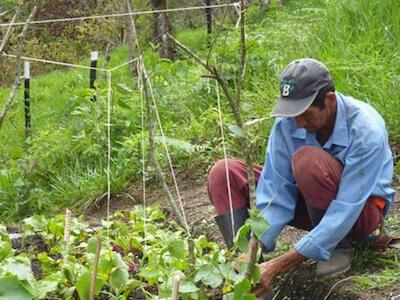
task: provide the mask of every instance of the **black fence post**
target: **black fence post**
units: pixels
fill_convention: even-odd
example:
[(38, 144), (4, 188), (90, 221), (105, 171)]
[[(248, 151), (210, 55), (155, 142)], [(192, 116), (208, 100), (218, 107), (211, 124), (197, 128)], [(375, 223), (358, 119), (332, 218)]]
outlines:
[(212, 32), (212, 8), (208, 6), (211, 6), (211, 0), (206, 0), (206, 6), (205, 11), (206, 9), (207, 25), (207, 35), (210, 36)]
[(30, 102), (30, 62), (26, 61), (24, 63), (24, 101), (25, 121), (25, 136), (27, 137), (30, 135), (31, 127)]
[[(90, 83), (89, 85), (90, 89), (95, 89), (95, 85), (94, 85), (96, 78), (96, 69), (93, 68), (97, 68), (98, 52), (99, 51), (92, 51), (91, 54), (91, 61), (90, 68), (91, 66), (90, 73)], [(92, 101), (96, 101), (96, 95), (93, 95)]]

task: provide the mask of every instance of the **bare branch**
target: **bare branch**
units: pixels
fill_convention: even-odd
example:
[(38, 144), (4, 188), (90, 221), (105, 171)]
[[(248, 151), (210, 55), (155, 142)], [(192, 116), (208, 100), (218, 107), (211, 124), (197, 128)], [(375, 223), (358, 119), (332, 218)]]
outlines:
[[(139, 48), (136, 29), (136, 28), (134, 19), (132, 15), (130, 15), (126, 18), (127, 28), (127, 33), (128, 53), (128, 57), (129, 61), (133, 60), (135, 56), (135, 51), (137, 48), (139, 52)], [(132, 13), (131, 0), (126, 0), (126, 7), (127, 13), (131, 14)], [(136, 66), (134, 65), (137, 63), (131, 62), (129, 66), (130, 71), (133, 76), (135, 75)]]
[(9, 10), (5, 11), (0, 13), (0, 18), (8, 14), (9, 12)]
[(168, 37), (179, 47), (187, 53), (211, 73), (215, 72), (214, 71), (213, 69), (196, 54), (192, 51), (186, 46), (180, 42), (171, 35), (168, 33), (167, 32)]
[(0, 114), (0, 130), (7, 114), (14, 102), (21, 79), (21, 65), (22, 65), (21, 61), (22, 45), (29, 27), (30, 23), (37, 11), (37, 7), (36, 5), (27, 19), (24, 26), (22, 32), (18, 36), (18, 47), (16, 61), (16, 65), (15, 80), (10, 94)]
[(16, 9), (16, 11), (12, 19), (4, 37), (3, 38), (0, 45), (0, 54), (2, 53), (10, 37), (14, 30), (14, 26), (13, 25), (17, 20), (19, 17), (22, 5), (24, 4), (24, 0), (21, 0)]

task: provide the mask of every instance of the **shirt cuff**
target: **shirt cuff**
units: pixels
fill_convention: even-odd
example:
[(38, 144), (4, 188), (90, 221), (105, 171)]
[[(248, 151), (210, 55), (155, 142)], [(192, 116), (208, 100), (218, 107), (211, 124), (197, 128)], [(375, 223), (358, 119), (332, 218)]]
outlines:
[(260, 240), (264, 246), (264, 247), (268, 253), (274, 250), (276, 245), (275, 242), (276, 237), (279, 235), (283, 228), (283, 226), (270, 226), (261, 237)]
[(295, 246), (296, 251), (300, 253), (303, 256), (314, 260), (321, 261), (327, 261), (329, 260), (331, 256), (331, 252), (321, 247), (317, 244), (314, 241), (314, 240), (306, 235), (298, 242)]

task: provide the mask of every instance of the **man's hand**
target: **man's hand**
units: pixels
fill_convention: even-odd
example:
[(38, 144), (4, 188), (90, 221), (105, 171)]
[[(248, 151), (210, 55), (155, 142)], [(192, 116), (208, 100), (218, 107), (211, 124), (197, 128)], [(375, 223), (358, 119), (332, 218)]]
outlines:
[(290, 251), (267, 262), (263, 263), (259, 265), (261, 278), (260, 281), (253, 290), (257, 297), (261, 296), (267, 291), (272, 288), (272, 284), (278, 275), (288, 272), (305, 260), (306, 259), (295, 250), (291, 249)]
[(264, 293), (270, 289), (272, 289), (272, 285), (276, 278), (279, 274), (280, 270), (278, 265), (272, 260), (267, 262), (262, 263), (259, 265), (260, 273), (260, 281), (256, 286), (253, 291), (254, 294), (258, 297), (262, 296)]

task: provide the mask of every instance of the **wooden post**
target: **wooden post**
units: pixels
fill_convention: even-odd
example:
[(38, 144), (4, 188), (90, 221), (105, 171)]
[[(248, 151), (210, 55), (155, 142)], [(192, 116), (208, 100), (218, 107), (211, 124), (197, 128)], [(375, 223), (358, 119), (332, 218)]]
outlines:
[(25, 121), (25, 134), (27, 138), (30, 134), (31, 125), (30, 106), (30, 64), (27, 60), (24, 63), (24, 101)]
[(100, 253), (101, 247), (101, 237), (97, 237), (96, 246), (95, 258), (94, 261), (92, 274), (90, 288), (89, 300), (94, 300), (95, 298), (96, 285), (97, 273), (98, 266)]
[(66, 209), (65, 218), (64, 239), (64, 241), (68, 242), (70, 241), (70, 237), (71, 219), (71, 211), (68, 209)]
[[(90, 89), (95, 89), (95, 85), (94, 85), (96, 78), (96, 69), (93, 68), (97, 68), (98, 52), (99, 51), (92, 51), (91, 54), (91, 62), (90, 67), (93, 69), (90, 69), (90, 83), (89, 85)], [(96, 101), (96, 96), (94, 95), (92, 99), (94, 101)]]
[(180, 277), (177, 273), (174, 277), (173, 282), (172, 296), (172, 300), (178, 300), (179, 296), (179, 289), (180, 281)]

